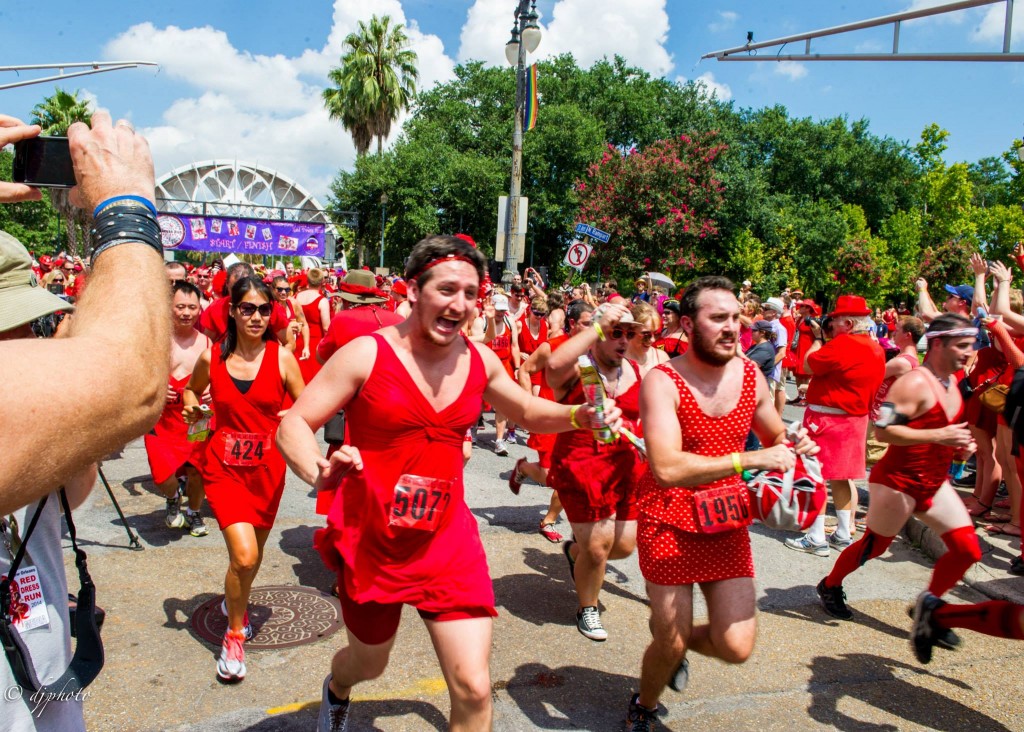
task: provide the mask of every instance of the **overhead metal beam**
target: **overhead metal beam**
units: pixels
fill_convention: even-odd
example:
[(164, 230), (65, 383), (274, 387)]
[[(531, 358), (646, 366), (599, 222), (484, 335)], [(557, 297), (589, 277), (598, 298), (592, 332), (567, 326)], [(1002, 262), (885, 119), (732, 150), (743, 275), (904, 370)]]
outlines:
[[(121, 61), (117, 62), (78, 62), (59, 64), (43, 64), (8, 66), (0, 66), (0, 72), (11, 72), (30, 71), (46, 69), (57, 69), (61, 72), (56, 75), (26, 80), (0, 85), (0, 91), (37, 84), (118, 70), (136, 68), (143, 66), (149, 66), (160, 67), (156, 62), (134, 61)], [(64, 69), (84, 69), (85, 70), (64, 74)]]
[[(1012, 19), (1014, 0), (962, 0), (942, 5), (892, 14), (756, 43), (750, 39), (746, 45), (703, 54), (702, 59), (714, 58), (720, 61), (956, 61), (1024, 62), (1024, 53), (1011, 53)], [(905, 21), (962, 11), (998, 3), (1005, 3), (1005, 15), (1003, 43), (1001, 52), (954, 53), (899, 53), (901, 24)], [(891, 53), (812, 53), (811, 40), (843, 34), (886, 25), (893, 25), (893, 44)], [(804, 41), (804, 53), (798, 54), (757, 55), (758, 50), (778, 47), (780, 52), (787, 44)]]

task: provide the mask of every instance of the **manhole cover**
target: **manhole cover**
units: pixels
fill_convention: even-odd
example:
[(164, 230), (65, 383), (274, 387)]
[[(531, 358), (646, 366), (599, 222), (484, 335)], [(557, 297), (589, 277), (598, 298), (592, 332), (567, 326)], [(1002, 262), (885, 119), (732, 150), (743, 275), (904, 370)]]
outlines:
[[(249, 602), (249, 614), (254, 633), (252, 640), (246, 642), (246, 647), (252, 649), (286, 648), (313, 643), (331, 635), (344, 625), (338, 599), (316, 589), (299, 586), (272, 586), (252, 589)], [(222, 595), (200, 605), (191, 617), (192, 627), (200, 637), (216, 646), (221, 644), (227, 628), (227, 619), (220, 611)]]

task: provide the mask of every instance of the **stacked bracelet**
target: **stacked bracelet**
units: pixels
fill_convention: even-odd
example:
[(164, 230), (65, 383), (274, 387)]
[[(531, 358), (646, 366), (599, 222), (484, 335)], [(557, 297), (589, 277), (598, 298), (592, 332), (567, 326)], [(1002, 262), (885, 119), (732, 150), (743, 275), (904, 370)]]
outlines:
[(116, 245), (131, 242), (143, 243), (150, 246), (163, 257), (163, 251), (159, 225), (155, 214), (146, 206), (141, 205), (133, 200), (106, 202), (100, 206), (91, 231), (94, 240), (92, 256), (94, 260), (104, 251)]
[(149, 210), (154, 216), (158, 216), (158, 212), (154, 204), (144, 197), (135, 195), (122, 195), (112, 197), (103, 201), (95, 207), (93, 215), (96, 219), (108, 206), (117, 205), (132, 208), (144, 208)]

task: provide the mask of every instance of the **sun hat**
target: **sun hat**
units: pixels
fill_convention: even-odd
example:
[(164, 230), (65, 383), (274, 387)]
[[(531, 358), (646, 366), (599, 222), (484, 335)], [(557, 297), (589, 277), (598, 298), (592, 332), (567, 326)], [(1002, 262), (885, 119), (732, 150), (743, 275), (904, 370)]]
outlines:
[(840, 295), (834, 310), (828, 316), (832, 318), (840, 316), (866, 316), (871, 314), (871, 310), (863, 297), (854, 295)]
[(45, 316), (61, 311), (74, 311), (74, 306), (40, 286), (32, 271), (32, 260), (24, 246), (17, 239), (0, 230), (0, 332), (8, 331)]
[(367, 270), (351, 270), (345, 276), (342, 282), (340, 282), (338, 296), (349, 302), (360, 304), (370, 304), (383, 302), (388, 298), (377, 288), (375, 275)]

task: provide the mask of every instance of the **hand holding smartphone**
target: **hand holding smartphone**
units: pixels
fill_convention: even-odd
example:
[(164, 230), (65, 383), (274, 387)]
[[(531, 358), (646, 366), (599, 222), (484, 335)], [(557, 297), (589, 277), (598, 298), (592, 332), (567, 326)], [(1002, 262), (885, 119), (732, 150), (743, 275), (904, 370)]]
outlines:
[(41, 136), (17, 142), (14, 146), (13, 181), (39, 188), (71, 188), (76, 185), (76, 181), (67, 138)]

